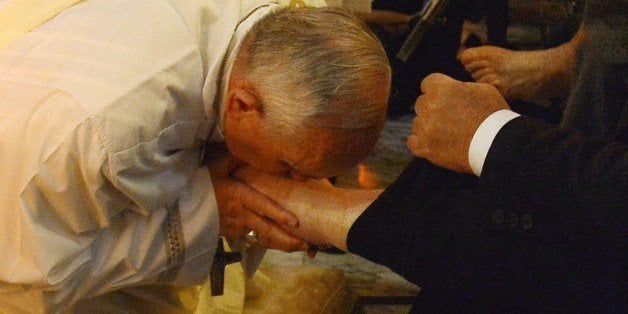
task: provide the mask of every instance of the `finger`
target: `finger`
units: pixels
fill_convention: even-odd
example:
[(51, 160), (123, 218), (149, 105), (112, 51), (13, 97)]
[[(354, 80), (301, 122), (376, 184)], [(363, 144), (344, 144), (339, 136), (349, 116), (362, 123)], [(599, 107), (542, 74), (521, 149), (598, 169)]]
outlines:
[(251, 229), (256, 231), (258, 235), (258, 240), (257, 244), (267, 248), (276, 249), (288, 252), (297, 251), (305, 251), (308, 247), (307, 243), (301, 239), (290, 234), (277, 225), (272, 221), (263, 217), (258, 216), (253, 213), (249, 212), (246, 218), (247, 225), (251, 227)]
[(420, 132), (420, 127), (422, 123), (424, 123), (422, 118), (418, 116), (412, 120), (411, 131), (411, 133), (418, 136)]
[(433, 73), (426, 77), (421, 83), (421, 87), (423, 94), (430, 94), (434, 93), (438, 98), (439, 92), (448, 92), (458, 84), (463, 82), (454, 79), (446, 75), (438, 73)]
[(244, 239), (244, 237), (250, 230), (245, 227), (242, 218), (225, 217), (221, 217), (220, 230), (220, 235), (228, 238), (239, 239)]
[(424, 95), (422, 95), (418, 97), (415, 103), (415, 107), (414, 108), (416, 117), (417, 116), (421, 115), (420, 114), (421, 109), (424, 105), (427, 100), (427, 97)]
[(407, 143), (406, 143), (409, 149), (414, 155), (418, 157), (422, 157), (420, 153), (421, 152), (420, 143), (420, 139), (418, 136), (414, 135), (410, 135), (407, 139)]
[(442, 83), (448, 81), (446, 80), (451, 80), (451, 78), (443, 74), (439, 73), (433, 73), (424, 78), (422, 82), (421, 83), (421, 90), (423, 94), (425, 94), (434, 89), (440, 86)]
[(298, 227), (298, 219), (294, 214), (284, 209), (275, 201), (261, 193), (245, 185), (241, 184), (238, 188), (242, 189), (238, 195), (240, 195), (242, 204), (248, 209), (256, 213), (257, 215), (267, 217), (281, 225), (287, 225), (293, 227)]

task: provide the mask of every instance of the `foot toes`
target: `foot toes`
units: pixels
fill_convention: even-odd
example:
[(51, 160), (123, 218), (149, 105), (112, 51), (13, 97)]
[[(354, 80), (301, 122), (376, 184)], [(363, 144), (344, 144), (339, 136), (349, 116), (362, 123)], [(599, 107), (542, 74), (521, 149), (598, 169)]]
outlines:
[(493, 78), (497, 77), (495, 69), (494, 69), (490, 67), (486, 68), (482, 68), (478, 70), (471, 73), (471, 77), (472, 76), (474, 80), (479, 81), (483, 78), (486, 77), (491, 76), (489, 77)]
[(488, 61), (484, 60), (480, 60), (465, 64), (464, 65), (466, 70), (470, 73), (472, 73), (485, 68), (490, 67), (490, 63)]

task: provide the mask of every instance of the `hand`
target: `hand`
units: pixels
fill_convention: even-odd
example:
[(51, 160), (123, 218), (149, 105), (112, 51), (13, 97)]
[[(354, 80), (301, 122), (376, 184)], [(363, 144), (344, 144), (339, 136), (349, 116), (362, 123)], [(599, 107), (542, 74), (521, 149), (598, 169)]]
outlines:
[(237, 170), (235, 176), (238, 180), (242, 181), (276, 201), (283, 207), (294, 213), (299, 218), (299, 226), (288, 231), (301, 237), (310, 243), (322, 246), (333, 246), (346, 251), (346, 239), (349, 229), (357, 218), (380, 194), (382, 190), (343, 189), (332, 186), (327, 180), (310, 180), (303, 182), (259, 172), (250, 167), (244, 167)]
[(308, 249), (309, 245), (300, 239), (293, 236), (284, 230), (298, 226), (298, 220), (293, 214), (283, 209), (274, 201), (246, 185), (231, 178), (230, 174), (243, 164), (228, 154), (221, 157), (215, 156), (208, 166), (215, 192), (220, 218), (220, 235), (234, 239), (243, 239), (250, 230), (256, 230), (259, 238), (257, 244), (265, 247), (289, 252)]
[(413, 121), (412, 133), (407, 140), (408, 147), (416, 156), (427, 159), (436, 165), (459, 172), (472, 173), (468, 160), (469, 147), (476, 130), (483, 121), (494, 112), (504, 109), (509, 109), (508, 105), (497, 89), (490, 84), (460, 82), (442, 74), (432, 74), (424, 79), (421, 84), (422, 95), (416, 100), (415, 109), (417, 116)]

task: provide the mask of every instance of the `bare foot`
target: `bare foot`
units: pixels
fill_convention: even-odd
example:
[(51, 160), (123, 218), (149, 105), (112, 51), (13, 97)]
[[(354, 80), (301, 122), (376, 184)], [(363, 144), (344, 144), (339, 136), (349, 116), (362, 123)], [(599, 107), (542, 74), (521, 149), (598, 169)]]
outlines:
[(274, 200), (285, 209), (296, 215), (299, 221), (299, 227), (286, 230), (310, 243), (325, 246), (334, 246), (347, 252), (346, 239), (349, 230), (353, 223), (364, 210), (378, 197), (382, 190), (347, 189), (336, 188), (326, 181), (309, 180), (301, 182), (260, 172), (248, 167), (243, 167), (238, 170), (235, 175), (237, 179), (243, 182)]
[(522, 100), (539, 104), (548, 104), (550, 100), (564, 97), (568, 93), (573, 73), (575, 49), (570, 43), (552, 49), (531, 51), (514, 51), (492, 46), (487, 46), (466, 49), (461, 55), (460, 59), (462, 63), (476, 81), (493, 85), (508, 99)]

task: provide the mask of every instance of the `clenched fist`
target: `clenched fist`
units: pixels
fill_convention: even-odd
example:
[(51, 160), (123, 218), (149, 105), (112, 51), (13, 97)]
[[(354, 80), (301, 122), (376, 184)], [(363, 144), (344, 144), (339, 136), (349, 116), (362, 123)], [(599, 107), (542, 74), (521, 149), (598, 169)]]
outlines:
[(482, 122), (494, 112), (510, 108), (503, 97), (495, 87), (489, 84), (460, 82), (442, 74), (432, 74), (424, 79), (421, 84), (422, 95), (417, 99), (415, 106), (416, 116), (413, 121), (412, 133), (407, 140), (408, 147), (416, 156), (424, 158), (437, 165), (458, 172), (472, 173), (468, 157), (470, 144), (475, 132)]

